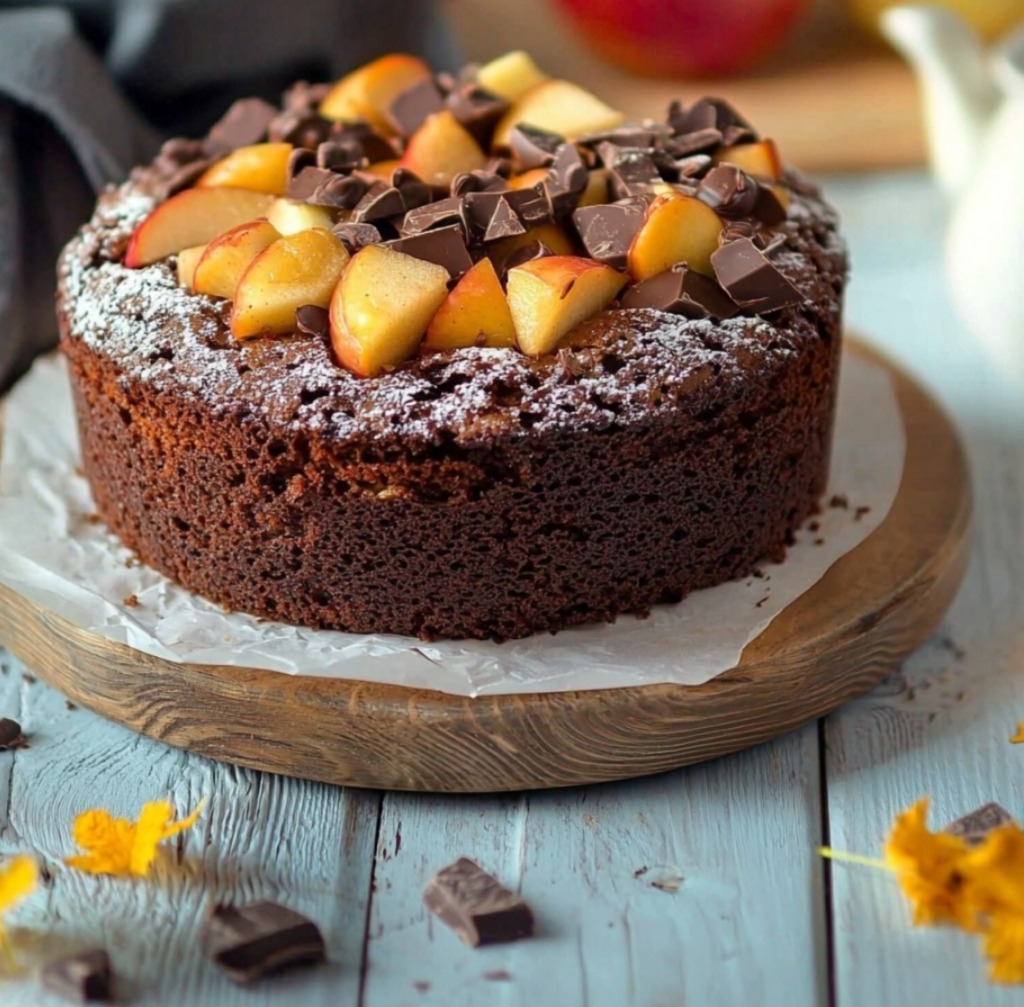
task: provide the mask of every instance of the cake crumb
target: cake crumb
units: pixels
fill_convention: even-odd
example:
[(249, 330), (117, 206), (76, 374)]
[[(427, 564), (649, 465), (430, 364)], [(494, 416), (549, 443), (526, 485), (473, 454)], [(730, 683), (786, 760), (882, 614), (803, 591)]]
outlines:
[(133, 593), (123, 598), (123, 603), (126, 607), (133, 608), (137, 607), (139, 603), (137, 595)]
[(829, 507), (835, 509), (848, 509), (849, 503), (846, 496), (837, 494), (832, 496), (829, 502)]
[(855, 509), (854, 516), (854, 520), (859, 521), (860, 519), (871, 511), (871, 508), (868, 506), (859, 506)]

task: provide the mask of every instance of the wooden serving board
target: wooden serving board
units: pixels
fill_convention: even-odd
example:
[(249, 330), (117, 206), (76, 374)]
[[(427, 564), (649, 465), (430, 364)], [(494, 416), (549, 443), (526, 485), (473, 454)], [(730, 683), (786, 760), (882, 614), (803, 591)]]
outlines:
[[(170, 663), (76, 628), (59, 615), (0, 584), (0, 640), (27, 665), (78, 704), (159, 740), (216, 759), (269, 771), (345, 785), (404, 790), (467, 792), (516, 790), (593, 783), (659, 772), (750, 747), (828, 713), (890, 673), (937, 626), (960, 582), (967, 562), (971, 496), (965, 453), (949, 420), (921, 386), (884, 360), (892, 375), (907, 434), (907, 455), (900, 490), (890, 513), (876, 531), (782, 613), (745, 649), (739, 666), (701, 686), (670, 685), (470, 699), (431, 691), (245, 669)], [(847, 352), (871, 355), (864, 348), (848, 343)]]

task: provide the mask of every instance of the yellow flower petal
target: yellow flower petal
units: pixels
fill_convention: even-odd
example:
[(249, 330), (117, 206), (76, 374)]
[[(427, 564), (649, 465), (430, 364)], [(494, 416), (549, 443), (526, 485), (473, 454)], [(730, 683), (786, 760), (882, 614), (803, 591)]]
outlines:
[(34, 858), (27, 855), (18, 855), (7, 860), (0, 869), (0, 917), (12, 906), (34, 890), (38, 881), (38, 868)]
[(992, 980), (1001, 983), (1024, 983), (1024, 916), (1014, 913), (998, 913), (992, 915), (989, 921), (983, 950), (990, 961), (989, 975)]
[(968, 897), (979, 912), (994, 914), (1017, 913), (1024, 919), (1024, 832), (1014, 822), (987, 833), (983, 841), (964, 856), (960, 869)]
[(1024, 743), (1024, 722), (1018, 723), (1016, 733), (1009, 738), (1010, 742), (1015, 744), (1020, 743)]

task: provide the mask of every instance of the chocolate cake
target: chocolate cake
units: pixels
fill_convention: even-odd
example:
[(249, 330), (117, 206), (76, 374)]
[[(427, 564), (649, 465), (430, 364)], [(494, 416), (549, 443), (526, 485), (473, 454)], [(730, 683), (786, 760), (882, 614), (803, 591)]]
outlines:
[[(489, 168), (460, 173), (448, 183), (401, 168), (377, 191), (366, 168), (410, 148), (421, 125), (462, 101), (461, 123), (485, 147), (516, 100), (489, 90), (467, 73), (415, 82), (390, 104), (392, 126), (327, 119), (317, 110), (328, 90), (306, 87), (289, 93), (283, 112), (253, 105), (237, 109), (203, 142), (173, 141), (155, 162), (102, 195), (92, 219), (65, 250), (59, 267), (58, 314), (77, 409), (84, 465), (100, 516), (140, 558), (181, 584), (231, 609), (304, 626), (431, 637), (508, 639), (638, 612), (749, 572), (762, 560), (778, 560), (825, 488), (834, 411), (846, 262), (835, 215), (812, 186), (791, 170), (767, 180), (724, 166), (721, 151), (758, 142), (752, 129), (720, 101), (670, 109), (667, 125), (594, 129), (570, 142), (549, 130), (525, 128), (495, 147)], [(328, 208), (352, 264), (366, 245), (446, 264), (452, 287), (501, 240), (547, 225), (568, 236), (574, 257), (632, 270), (638, 231), (666, 199), (699, 200), (722, 220), (709, 268), (672, 267), (642, 279), (623, 273), (610, 307), (573, 325), (546, 352), (524, 354), (521, 316), (516, 316), (518, 345), (472, 345), (412, 354), (367, 376), (344, 365), (323, 303), (301, 306), (289, 331), (240, 338), (231, 329), (240, 305), (183, 287), (178, 257), (133, 265), (129, 244), (151, 214), (242, 145), (292, 142), (286, 185), (293, 201)], [(514, 248), (495, 269), (505, 281), (524, 263), (565, 259), (539, 241)], [(508, 182), (538, 168), (547, 173), (536, 189), (545, 206), (534, 211)], [(609, 184), (605, 201), (583, 206), (576, 162)], [(446, 228), (448, 251), (407, 241)]]

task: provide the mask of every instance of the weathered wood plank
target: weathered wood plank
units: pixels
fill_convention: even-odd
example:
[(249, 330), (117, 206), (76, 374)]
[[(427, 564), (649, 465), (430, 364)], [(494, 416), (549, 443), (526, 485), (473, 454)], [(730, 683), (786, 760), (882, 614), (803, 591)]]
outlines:
[[(817, 733), (813, 726), (780, 741), (711, 764), (625, 784), (490, 798), (386, 796), (380, 829), (368, 949), (364, 1007), (496, 1004), (672, 1007), (722, 1005), (813, 1005), (825, 996), (824, 901), (813, 851), (820, 834)], [(538, 936), (528, 942), (471, 950), (425, 911), (420, 896), (432, 872), (461, 855), (473, 856), (531, 902), (538, 919)]]
[[(0, 714), (16, 715), (33, 736), (31, 749), (0, 755), (0, 814), (7, 805), (3, 789), (9, 779), (9, 805), (0, 834), (0, 853), (34, 851), (48, 864), (54, 880), (13, 914), (21, 960), (28, 965), (65, 947), (97, 942), (109, 948), (115, 967), (136, 1007), (177, 1004), (193, 1007), (269, 1007), (297, 1003), (326, 1007), (356, 1003), (379, 799), (373, 792), (348, 791), (217, 764), (157, 744), (82, 710), (69, 710), (65, 698), (42, 683), (25, 682), (19, 667), (5, 657), (12, 670), (0, 678)], [(238, 988), (203, 960), (195, 938), (205, 911), (216, 900), (274, 898), (310, 915), (323, 929), (332, 962), (324, 969), (279, 978), (251, 990)], [(158, 864), (148, 882), (95, 878), (65, 868), (60, 860), (72, 851), (69, 826), (75, 813), (92, 805), (134, 817), (143, 802), (169, 794), (182, 813), (206, 796), (208, 807), (198, 826)], [(39, 1007), (43, 1000), (35, 981), (28, 978), (2, 986), (3, 1007)]]

